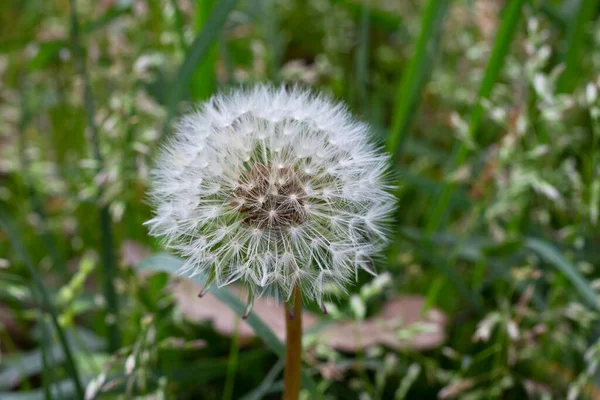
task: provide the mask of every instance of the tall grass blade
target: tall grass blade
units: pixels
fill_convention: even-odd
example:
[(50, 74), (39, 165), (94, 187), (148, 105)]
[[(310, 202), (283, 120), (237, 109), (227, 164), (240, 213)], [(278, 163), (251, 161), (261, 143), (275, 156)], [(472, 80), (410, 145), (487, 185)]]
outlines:
[(356, 54), (355, 63), (357, 90), (363, 116), (364, 119), (369, 119), (369, 98), (368, 94), (369, 76), (369, 68), (370, 24), (370, 8), (365, 6), (362, 10), (360, 19), (359, 38), (359, 44)]
[[(213, 41), (202, 60), (198, 66), (192, 80), (191, 93), (193, 100), (207, 100), (213, 93), (216, 86), (216, 67), (218, 44), (218, 40)], [(217, 0), (199, 0), (196, 1), (195, 24), (196, 31), (200, 33), (207, 24)]]
[(586, 280), (580, 273), (575, 265), (570, 262), (555, 248), (545, 241), (535, 238), (527, 238), (525, 241), (525, 247), (535, 252), (545, 261), (553, 266), (559, 271), (564, 274), (566, 278), (570, 281), (589, 305), (597, 310), (600, 310), (600, 305), (598, 301), (598, 297)]
[[(522, 7), (526, 0), (510, 0), (505, 9), (503, 18), (497, 34), (490, 58), (487, 65), (477, 98), (470, 115), (469, 126), (469, 134), (474, 142), (482, 120), (484, 110), (482, 101), (490, 96), (493, 89), (498, 78), (513, 39), (516, 32), (516, 28), (522, 14)], [(428, 220), (426, 230), (428, 237), (438, 229), (449, 205), (450, 199), (455, 189), (455, 183), (446, 183), (431, 215)], [(468, 154), (468, 149), (465, 143), (461, 142), (457, 147), (448, 169), (448, 173), (452, 171), (457, 167), (462, 165), (465, 161)]]
[(280, 32), (278, 20), (279, 16), (276, 9), (277, 5), (274, 0), (260, 0), (261, 8), (260, 13), (262, 17), (260, 21), (264, 27), (269, 50), (268, 65), (268, 77), (271, 81), (278, 82), (280, 79), (279, 73), (283, 57), (284, 43), (284, 39)]
[[(116, 351), (120, 346), (120, 334), (118, 326), (119, 307), (118, 300), (114, 286), (114, 281), (116, 273), (115, 255), (109, 210), (107, 205), (101, 204), (99, 205), (103, 275), (104, 285), (104, 294), (107, 304), (108, 317), (107, 322), (110, 351)], [(79, 39), (79, 25), (75, 0), (71, 0), (71, 39), (78, 71), (84, 83), (84, 99), (88, 124), (91, 135), (92, 146), (99, 173), (103, 168), (103, 159), (100, 148), (99, 134), (95, 119), (95, 107), (83, 52)], [(98, 197), (99, 204), (102, 190)]]
[(591, 22), (596, 14), (600, 0), (580, 0), (579, 7), (577, 12), (568, 24), (567, 31), (567, 39), (563, 57), (563, 61), (565, 65), (565, 69), (559, 78), (557, 87), (559, 92), (568, 92), (572, 91), (577, 83), (579, 78), (582, 74), (582, 67), (581, 63), (583, 50), (586, 43), (586, 35)]
[(52, 379), (50, 375), (51, 368), (50, 367), (48, 348), (52, 340), (51, 338), (50, 329), (47, 327), (45, 319), (42, 318), (42, 330), (43, 334), (41, 346), (41, 356), (43, 368), (42, 371), (42, 383), (45, 399), (52, 400), (53, 398), (51, 391), (51, 387)]
[[(422, 234), (416, 233), (410, 229), (400, 228), (398, 231), (398, 237), (413, 243), (415, 251), (420, 257), (429, 262), (443, 274), (447, 278), (452, 282), (460, 293), (478, 313), (483, 311), (483, 303), (480, 298), (465, 282), (451, 265), (447, 258), (436, 256), (440, 252), (435, 249), (436, 244), (431, 240), (422, 240)], [(456, 259), (454, 256), (450, 259)]]
[(58, 321), (57, 313), (53, 302), (41, 278), (21, 242), (15, 233), (10, 217), (0, 209), (0, 228), (4, 231), (16, 252), (25, 264), (33, 278), (35, 287), (41, 300), (40, 311), (45, 308), (50, 315), (52, 323), (56, 331), (60, 343), (65, 356), (66, 369), (74, 385), (77, 398), (84, 399), (84, 391), (74, 359), (71, 349), (64, 331)]
[(439, 46), (441, 32), (449, 1), (445, 0), (429, 0), (422, 13), (421, 22), (421, 30), (416, 45), (415, 51), (403, 76), (397, 93), (393, 118), (388, 140), (387, 149), (393, 155), (394, 159), (398, 159), (403, 142), (407, 135), (417, 107), (420, 101), (423, 88), (432, 71), (434, 58)]
[(209, 52), (211, 47), (218, 37), (219, 33), (223, 27), (229, 14), (236, 6), (238, 0), (220, 0), (215, 7), (202, 29), (189, 48), (184, 61), (175, 75), (168, 99), (167, 112), (166, 118), (161, 137), (161, 141), (169, 131), (171, 122), (176, 113), (177, 107), (180, 101), (186, 96), (195, 72), (200, 64)]
[(233, 398), (233, 394), (236, 372), (238, 367), (238, 363), (240, 344), (240, 340), (239, 327), (240, 319), (236, 317), (234, 329), (234, 333), (232, 339), (228, 360), (228, 364), (227, 371), (223, 393), (222, 400), (230, 400)]
[(275, 379), (280, 375), (283, 370), (283, 363), (281, 359), (278, 362), (274, 364), (270, 371), (269, 371), (260, 385), (251, 392), (240, 399), (242, 400), (258, 400), (263, 399), (275, 383)]
[[(177, 257), (162, 253), (158, 253), (149, 257), (136, 266), (137, 271), (145, 271), (165, 272), (176, 275), (185, 262)], [(256, 313), (251, 313), (245, 320), (253, 330), (257, 336), (261, 338), (269, 348), (281, 358), (285, 357), (285, 346), (262, 320)], [(241, 318), (244, 314), (246, 310), (246, 305), (234, 294), (223, 286), (222, 288), (210, 290), (212, 294), (237, 314)], [(317, 391), (317, 386), (310, 376), (303, 370), (302, 382), (304, 386), (316, 395)], [(189, 279), (203, 286), (207, 278), (200, 273)]]
[(566, 29), (567, 25), (564, 17), (560, 11), (552, 4), (550, 0), (546, 0), (541, 4), (539, 6), (539, 11), (547, 17), (549, 21), (550, 21), (561, 31)]

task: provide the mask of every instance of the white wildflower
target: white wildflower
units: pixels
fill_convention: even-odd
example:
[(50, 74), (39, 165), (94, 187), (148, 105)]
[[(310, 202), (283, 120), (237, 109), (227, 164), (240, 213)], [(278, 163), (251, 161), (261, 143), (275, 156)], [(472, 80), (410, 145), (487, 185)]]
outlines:
[(133, 354), (132, 354), (128, 356), (125, 363), (125, 371), (126, 375), (130, 375), (133, 371), (135, 367), (136, 362), (135, 358)]
[(588, 83), (586, 87), (586, 98), (587, 102), (591, 105), (595, 105), (598, 97), (598, 90), (596, 86), (592, 83)]
[(247, 287), (251, 298), (267, 290), (288, 300), (295, 286), (299, 286), (303, 295), (322, 304), (326, 289), (342, 289), (362, 269), (372, 272), (371, 260), (387, 238), (386, 223), (396, 204), (387, 183), (388, 159), (369, 141), (368, 126), (352, 118), (346, 107), (325, 97), (301, 90), (259, 86), (252, 89), (235, 91), (228, 95), (217, 95), (179, 122), (173, 139), (165, 146), (152, 174), (153, 188), (151, 194), (156, 216), (147, 222), (151, 234), (162, 237), (170, 248), (177, 250), (186, 260), (181, 274), (204, 274), (220, 286), (239, 280)]

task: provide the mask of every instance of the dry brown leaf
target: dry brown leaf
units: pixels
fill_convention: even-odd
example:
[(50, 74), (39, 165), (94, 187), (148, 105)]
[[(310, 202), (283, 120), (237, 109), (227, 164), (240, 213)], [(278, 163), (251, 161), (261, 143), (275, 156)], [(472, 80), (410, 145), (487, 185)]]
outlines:
[(121, 264), (124, 266), (134, 267), (138, 264), (143, 260), (151, 255), (152, 251), (150, 248), (136, 241), (132, 240), (123, 240), (120, 250), (121, 258)]
[[(202, 287), (187, 279), (178, 279), (173, 285), (173, 295), (183, 315), (189, 320), (195, 322), (201, 322), (212, 321), (215, 330), (224, 336), (231, 336), (235, 331), (235, 320), (240, 318), (228, 307), (220, 301), (209, 292), (201, 298), (197, 297)], [(280, 340), (285, 341), (285, 323), (283, 306), (279, 304), (274, 300), (260, 297), (255, 300), (252, 313), (258, 315)], [(242, 340), (248, 340), (255, 336), (254, 331), (243, 319), (239, 327), (239, 335)], [(314, 314), (307, 312), (303, 312), (303, 326), (305, 330), (314, 326), (318, 320)], [(239, 288), (231, 285), (230, 290), (244, 299)]]
[[(447, 317), (437, 309), (430, 309), (425, 317), (421, 315), (425, 301), (423, 296), (401, 296), (387, 302), (379, 315), (367, 319), (361, 323), (349, 321), (335, 323), (326, 328), (319, 336), (318, 341), (339, 350), (351, 352), (377, 345), (383, 345), (396, 350), (406, 349), (419, 350), (427, 350), (440, 346), (445, 340), (444, 330)], [(209, 292), (203, 298), (198, 298), (201, 287), (187, 279), (178, 279), (173, 283), (172, 292), (175, 300), (184, 317), (191, 321), (199, 323), (211, 321), (215, 330), (224, 336), (231, 336), (235, 332), (237, 315)], [(255, 300), (253, 310), (275, 334), (280, 340), (285, 341), (285, 323), (283, 306), (272, 299), (260, 298)], [(239, 326), (239, 335), (243, 342), (255, 337), (253, 329), (243, 320)], [(303, 328), (307, 330), (316, 325), (319, 319), (313, 313), (303, 312)], [(427, 324), (427, 331), (416, 331), (409, 337), (401, 338), (397, 330), (415, 328), (417, 324)], [(242, 299), (246, 298), (238, 287), (229, 288)]]
[[(383, 345), (396, 350), (429, 350), (440, 346), (446, 340), (444, 331), (447, 319), (444, 313), (437, 309), (430, 309), (425, 317), (421, 315), (425, 302), (425, 298), (421, 296), (399, 296), (387, 302), (384, 306), (380, 314), (369, 318), (361, 322), (351, 321), (337, 323), (328, 327), (321, 336), (321, 340), (330, 346), (343, 351), (351, 352), (371, 347), (375, 345)], [(400, 329), (405, 332), (410, 329), (415, 329), (411, 335), (399, 336)], [(428, 329), (416, 329), (420, 326)]]

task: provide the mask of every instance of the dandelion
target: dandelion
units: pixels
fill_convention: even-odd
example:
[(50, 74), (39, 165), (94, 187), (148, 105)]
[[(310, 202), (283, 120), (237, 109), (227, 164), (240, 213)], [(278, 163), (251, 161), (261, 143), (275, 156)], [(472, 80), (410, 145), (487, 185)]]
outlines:
[(388, 237), (387, 221), (396, 204), (387, 184), (388, 158), (369, 140), (368, 125), (354, 120), (344, 105), (304, 90), (259, 86), (251, 89), (234, 91), (228, 95), (217, 95), (178, 123), (174, 137), (164, 148), (152, 173), (153, 186), (151, 194), (155, 215), (147, 224), (151, 234), (163, 238), (167, 246), (179, 252), (186, 260), (180, 273), (189, 275), (202, 274), (209, 277), (201, 296), (214, 283), (221, 286), (238, 281), (244, 285), (249, 294), (246, 316), (251, 309), (254, 296), (269, 292), (291, 304), (286, 311), (299, 327), (299, 318), (293, 318), (300, 311), (301, 299), (318, 302), (325, 313), (324, 300), (328, 293), (343, 291), (362, 269), (373, 273), (372, 261)]

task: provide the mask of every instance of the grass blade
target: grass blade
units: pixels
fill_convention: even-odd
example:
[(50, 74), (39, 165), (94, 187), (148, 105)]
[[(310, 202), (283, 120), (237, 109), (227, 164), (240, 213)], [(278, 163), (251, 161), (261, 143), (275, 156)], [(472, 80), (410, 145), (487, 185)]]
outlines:
[(24, 262), (33, 278), (35, 287), (41, 298), (40, 311), (44, 307), (50, 315), (52, 323), (57, 333), (58, 338), (65, 356), (66, 365), (66, 369), (72, 379), (78, 399), (84, 399), (84, 391), (69, 343), (63, 330), (59, 323), (56, 310), (48, 292), (42, 280), (27, 253), (19, 240), (15, 234), (10, 218), (4, 212), (0, 211), (0, 228), (4, 231), (16, 252)]
[(279, 74), (283, 57), (284, 47), (284, 40), (280, 32), (278, 20), (279, 16), (276, 9), (277, 5), (274, 0), (261, 0), (260, 3), (261, 8), (259, 13), (260, 17), (260, 23), (265, 27), (266, 39), (268, 46), (269, 53), (268, 62), (268, 76), (271, 81), (275, 82), (279, 82), (280, 78)]
[(597, 296), (584, 277), (579, 272), (576, 266), (570, 262), (555, 248), (546, 242), (535, 238), (529, 238), (525, 240), (525, 247), (535, 252), (545, 261), (553, 266), (559, 271), (563, 273), (566, 277), (572, 283), (589, 305), (599, 311), (600, 307)]
[(364, 7), (361, 13), (359, 33), (359, 43), (355, 58), (355, 69), (358, 95), (360, 102), (363, 118), (369, 120), (369, 99), (368, 95), (369, 77), (369, 63), (370, 29), (370, 11), (369, 7)]
[(222, 0), (218, 2), (203, 28), (190, 47), (184, 61), (176, 73), (168, 100), (166, 120), (162, 130), (161, 141), (165, 137), (170, 128), (171, 121), (175, 115), (178, 104), (185, 96), (198, 66), (208, 53), (211, 47), (218, 37), (218, 35), (225, 23), (229, 14), (236, 6), (238, 0)]
[[(213, 93), (216, 86), (216, 73), (217, 47), (218, 41), (214, 39), (202, 60), (198, 66), (192, 80), (191, 93), (193, 100), (207, 100)], [(206, 26), (216, 3), (216, 0), (201, 0), (196, 2), (195, 27), (197, 32), (202, 32), (202, 29)]]
[(403, 142), (406, 137), (422, 94), (422, 90), (432, 71), (433, 60), (438, 47), (444, 19), (448, 6), (449, 0), (429, 0), (423, 11), (421, 22), (421, 29), (416, 46), (415, 52), (406, 70), (403, 74), (397, 95), (392, 124), (389, 136), (387, 150), (398, 160)]
[(42, 321), (43, 336), (42, 340), (41, 349), (41, 359), (43, 367), (42, 372), (42, 383), (45, 399), (52, 400), (53, 398), (50, 387), (51, 383), (51, 379), (50, 372), (51, 370), (48, 355), (48, 345), (51, 341), (51, 337), (49, 331), (46, 326), (46, 321)]
[(596, 14), (600, 0), (581, 0), (579, 3), (579, 9), (568, 25), (566, 46), (563, 57), (563, 61), (565, 65), (565, 70), (561, 75), (558, 82), (558, 92), (568, 92), (573, 90), (582, 72), (581, 62), (583, 49), (585, 45), (585, 38), (589, 24)]
[[(100, 204), (100, 218), (102, 258), (104, 285), (104, 295), (107, 301), (108, 315), (108, 325), (109, 346), (111, 351), (117, 350), (120, 346), (120, 334), (118, 326), (119, 305), (114, 285), (114, 279), (116, 274), (115, 255), (110, 216), (108, 206)], [(99, 133), (95, 121), (95, 107), (82, 48), (79, 39), (79, 25), (75, 0), (71, 0), (71, 38), (78, 71), (82, 78), (84, 85), (84, 99), (88, 124), (91, 135), (93, 152), (98, 166), (98, 173), (103, 169), (103, 158), (100, 150)]]
[(369, 14), (373, 25), (377, 25), (378, 29), (383, 29), (387, 32), (392, 33), (397, 33), (399, 28), (404, 28), (403, 19), (394, 13), (391, 13), (372, 5), (373, 1), (341, 0), (331, 0), (330, 2), (342, 8), (356, 19), (360, 18), (365, 8), (369, 8)]
[(283, 363), (280, 359), (271, 369), (267, 374), (264, 379), (258, 387), (248, 394), (244, 396), (241, 400), (259, 400), (263, 398), (273, 386), (276, 378), (280, 375), (283, 370)]
[[(490, 58), (487, 65), (477, 98), (476, 102), (471, 112), (469, 123), (469, 134), (474, 142), (482, 120), (484, 110), (482, 101), (490, 96), (501, 70), (513, 39), (516, 32), (516, 28), (522, 14), (521, 10), (525, 0), (510, 0), (505, 9), (503, 18), (497, 34)], [(438, 229), (445, 214), (448, 208), (450, 199), (455, 189), (455, 183), (446, 183), (437, 203), (428, 221), (426, 231), (428, 237)], [(451, 161), (448, 172), (452, 171), (463, 164), (468, 154), (468, 149), (465, 143), (461, 143), (457, 148)]]
[[(176, 276), (184, 262), (180, 258), (163, 253), (159, 253), (149, 257), (136, 266), (136, 270), (141, 271), (146, 270), (158, 272), (167, 272)], [(285, 357), (285, 346), (262, 320), (256, 313), (250, 313), (246, 321), (252, 328), (257, 336), (261, 338), (269, 348), (281, 358)], [(225, 287), (217, 289), (212, 289), (211, 293), (236, 313), (241, 318), (245, 312), (246, 306), (238, 297)], [(317, 387), (310, 375), (303, 371), (302, 384), (316, 395)], [(199, 274), (190, 279), (202, 286), (206, 280), (205, 276)]]
[[(470, 288), (451, 265), (447, 258), (437, 256), (436, 248), (432, 240), (423, 240), (421, 232), (416, 232), (410, 229), (400, 228), (398, 231), (398, 237), (413, 244), (414, 249), (419, 256), (433, 265), (447, 278), (453, 283), (462, 296), (469, 302), (473, 309), (479, 312), (483, 312), (483, 303), (479, 295)], [(450, 260), (456, 260), (456, 256), (452, 256)]]
[(567, 25), (565, 19), (560, 11), (556, 9), (556, 8), (549, 0), (545, 0), (539, 7), (539, 11), (546, 16), (547, 19), (553, 23), (555, 27), (561, 31), (565, 30)]
[(235, 377), (238, 366), (238, 361), (240, 345), (239, 340), (239, 319), (235, 319), (234, 336), (233, 334), (228, 360), (228, 364), (226, 378), (222, 398), (222, 400), (231, 400), (233, 396), (234, 385), (235, 381)]

